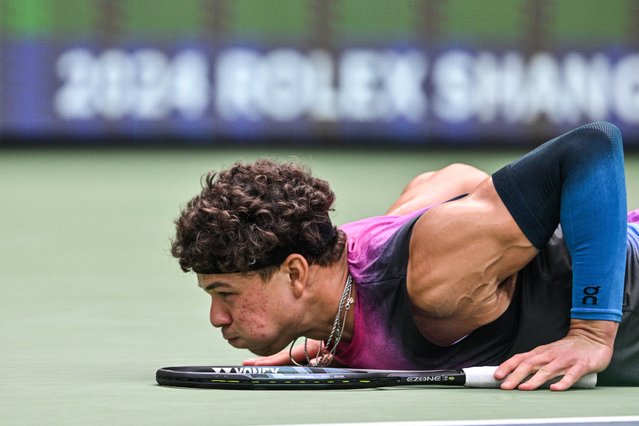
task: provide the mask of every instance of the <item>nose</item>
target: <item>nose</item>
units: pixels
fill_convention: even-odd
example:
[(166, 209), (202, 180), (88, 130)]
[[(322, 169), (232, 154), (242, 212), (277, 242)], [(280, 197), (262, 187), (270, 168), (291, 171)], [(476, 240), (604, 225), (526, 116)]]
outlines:
[(213, 326), (217, 328), (228, 325), (232, 322), (230, 313), (219, 298), (213, 297), (212, 298), (210, 310), (210, 321)]

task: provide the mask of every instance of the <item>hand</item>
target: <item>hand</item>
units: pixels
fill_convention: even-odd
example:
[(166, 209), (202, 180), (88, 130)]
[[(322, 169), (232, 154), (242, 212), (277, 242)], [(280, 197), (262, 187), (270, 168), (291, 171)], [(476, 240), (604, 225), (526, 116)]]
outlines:
[[(289, 365), (293, 364), (289, 355), (289, 346), (276, 354), (270, 356), (247, 359), (243, 361), (243, 365), (251, 366), (274, 365)], [(290, 354), (299, 364), (305, 365), (307, 362), (303, 343), (295, 346)], [(310, 356), (317, 354), (321, 343), (319, 340), (308, 339), (307, 346), (307, 350)]]
[(538, 347), (529, 352), (515, 355), (500, 365), (495, 374), (496, 380), (504, 380), (501, 385), (502, 389), (534, 390), (549, 381), (559, 376), (563, 378), (550, 386), (550, 390), (561, 391), (570, 388), (575, 382), (588, 373), (603, 371), (608, 365), (612, 357), (614, 341), (619, 323), (607, 321), (577, 320), (573, 318), (567, 336), (558, 341)]

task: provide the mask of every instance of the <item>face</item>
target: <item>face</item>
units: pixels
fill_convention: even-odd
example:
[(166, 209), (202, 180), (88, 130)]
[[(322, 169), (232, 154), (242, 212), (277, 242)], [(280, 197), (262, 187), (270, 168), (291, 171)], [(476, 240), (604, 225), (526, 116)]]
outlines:
[(296, 298), (291, 288), (289, 275), (277, 271), (266, 283), (256, 274), (247, 275), (237, 274), (198, 274), (198, 283), (211, 297), (210, 320), (213, 326), (220, 329), (224, 338), (235, 348), (245, 348), (258, 355), (271, 355), (281, 350), (297, 336), (295, 316)]

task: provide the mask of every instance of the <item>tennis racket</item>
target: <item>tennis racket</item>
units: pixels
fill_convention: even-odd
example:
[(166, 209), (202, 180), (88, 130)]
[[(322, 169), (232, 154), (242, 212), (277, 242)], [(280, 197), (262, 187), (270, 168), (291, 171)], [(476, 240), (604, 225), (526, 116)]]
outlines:
[[(253, 389), (272, 390), (295, 389), (351, 389), (414, 385), (461, 386), (476, 388), (498, 388), (501, 382), (495, 379), (493, 375), (497, 367), (475, 367), (452, 370), (407, 371), (403, 370), (375, 370), (335, 368), (281, 366), (183, 366), (161, 368), (155, 373), (158, 385), (167, 386), (224, 389)], [(579, 380), (573, 387), (587, 389), (596, 387), (597, 375), (593, 372)], [(546, 387), (560, 379), (558, 378), (544, 385)]]

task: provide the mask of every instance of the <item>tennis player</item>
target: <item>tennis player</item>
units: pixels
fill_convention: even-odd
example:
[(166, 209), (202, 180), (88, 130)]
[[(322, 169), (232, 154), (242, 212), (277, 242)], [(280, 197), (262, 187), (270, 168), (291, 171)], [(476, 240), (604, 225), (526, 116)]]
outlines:
[[(448, 186), (436, 184), (458, 174), (461, 165), (416, 178), (387, 214), (334, 228), (328, 215), (335, 198), (327, 182), (314, 177), (300, 165), (262, 160), (249, 164), (238, 163), (223, 172), (207, 174), (201, 193), (190, 201), (176, 221), (177, 232), (171, 249), (184, 271), (196, 271), (199, 285), (212, 296), (210, 319), (232, 346), (266, 357), (245, 361), (249, 364), (280, 364), (292, 360), (361, 368), (408, 369), (459, 368), (482, 365), (500, 365), (495, 375), (505, 389), (533, 390), (554, 377), (563, 376), (551, 389), (565, 390), (586, 373), (601, 372), (599, 383), (639, 385), (639, 325), (633, 312), (639, 305), (636, 269), (639, 264), (639, 225), (627, 224), (623, 148), (620, 132), (610, 123), (593, 123), (559, 136), (488, 177), (476, 170), (470, 179), (454, 179)], [(285, 347), (300, 336), (307, 339), (305, 344), (286, 352)], [(452, 199), (425, 206), (438, 198)]]

